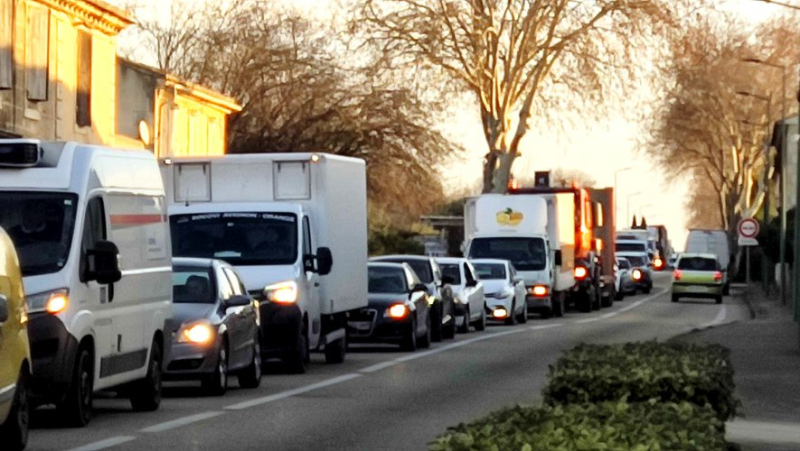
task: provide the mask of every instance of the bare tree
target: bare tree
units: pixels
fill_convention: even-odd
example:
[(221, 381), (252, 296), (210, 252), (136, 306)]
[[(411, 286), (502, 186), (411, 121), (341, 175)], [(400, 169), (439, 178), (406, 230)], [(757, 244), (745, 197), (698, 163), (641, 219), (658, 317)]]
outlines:
[(488, 150), (484, 163), (483, 192), (503, 192), (506, 188), (513, 163), (520, 153), (520, 144), (535, 119), (551, 119), (564, 103), (594, 107), (612, 90), (619, 87), (620, 78), (610, 76), (630, 74), (633, 60), (647, 37), (673, 23), (670, 10), (675, 1), (640, 0), (365, 0), (359, 19), (367, 24), (367, 39), (383, 54), (385, 65), (394, 68), (404, 63), (420, 68), (428, 66), (442, 71), (475, 96), (480, 113)]

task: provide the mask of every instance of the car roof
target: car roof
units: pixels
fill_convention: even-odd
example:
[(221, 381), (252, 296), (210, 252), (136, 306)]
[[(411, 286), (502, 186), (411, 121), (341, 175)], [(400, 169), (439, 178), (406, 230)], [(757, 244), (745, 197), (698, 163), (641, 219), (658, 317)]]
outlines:
[(477, 263), (494, 264), (502, 264), (506, 265), (510, 262), (508, 260), (498, 259), (472, 259), (469, 261), (473, 263), (473, 264)]
[(438, 257), (440, 258), (435, 258), (436, 262), (439, 263), (454, 264), (458, 264), (469, 261), (468, 259), (461, 257)]
[(397, 255), (387, 255), (372, 257), (368, 260), (373, 261), (377, 261), (393, 259), (413, 260), (426, 261), (431, 261), (432, 257), (421, 255), (405, 255), (399, 254)]
[(172, 262), (173, 266), (179, 265), (180, 266), (212, 267), (215, 262), (227, 265), (223, 262), (219, 260), (204, 258), (182, 257), (173, 257)]
[(682, 253), (684, 254), (680, 254), (679, 259), (686, 258), (702, 258), (716, 260), (717, 258), (714, 254), (706, 253)]
[(371, 267), (395, 268), (400, 269), (406, 269), (406, 268), (410, 269), (406, 263), (383, 262), (368, 262), (368, 268)]

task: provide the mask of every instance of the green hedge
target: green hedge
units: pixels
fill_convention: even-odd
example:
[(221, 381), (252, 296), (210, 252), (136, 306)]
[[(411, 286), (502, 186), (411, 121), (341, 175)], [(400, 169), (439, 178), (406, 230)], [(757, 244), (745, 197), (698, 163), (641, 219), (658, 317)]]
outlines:
[(652, 400), (663, 402), (679, 402), (686, 401), (701, 406), (711, 406), (723, 422), (732, 418), (739, 412), (740, 403), (734, 395), (733, 370), (727, 349), (717, 345), (700, 345), (681, 343), (660, 343), (653, 341), (612, 345), (580, 345), (568, 351), (550, 368), (549, 381), (544, 391), (545, 404), (580, 404), (624, 400), (631, 402), (642, 402)]
[(429, 447), (430, 451), (473, 451), (630, 450), (638, 451), (653, 450), (726, 450), (727, 446), (721, 424), (712, 409), (685, 402), (679, 403), (664, 403), (652, 402), (630, 404), (622, 402), (579, 405), (577, 404), (535, 407), (516, 407), (500, 410), (469, 424), (461, 424), (450, 429), (431, 443)]

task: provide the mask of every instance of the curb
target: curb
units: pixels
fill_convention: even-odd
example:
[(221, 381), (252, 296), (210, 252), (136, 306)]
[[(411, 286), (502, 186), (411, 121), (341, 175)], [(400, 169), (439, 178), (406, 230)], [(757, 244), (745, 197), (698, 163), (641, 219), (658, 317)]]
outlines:
[(752, 304), (750, 298), (750, 291), (747, 286), (743, 287), (741, 292), (737, 293), (738, 294), (732, 297), (737, 297), (742, 299), (744, 303), (747, 307), (750, 315), (750, 320), (756, 319), (756, 313), (755, 309)]

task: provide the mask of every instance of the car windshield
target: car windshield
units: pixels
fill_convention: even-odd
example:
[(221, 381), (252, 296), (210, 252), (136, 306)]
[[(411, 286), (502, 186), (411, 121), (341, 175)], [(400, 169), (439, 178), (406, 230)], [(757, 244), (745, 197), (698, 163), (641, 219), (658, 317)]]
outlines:
[(451, 278), (453, 284), (457, 285), (461, 285), (461, 280), (460, 269), (459, 264), (453, 263), (440, 263), (440, 267), (443, 275)]
[(642, 256), (641, 257), (637, 256), (626, 256), (625, 258), (629, 261), (632, 267), (642, 267), (646, 265), (646, 258)]
[(285, 265), (294, 263), (297, 259), (298, 250), (297, 235), (297, 215), (286, 213), (244, 212), (229, 212), (227, 213), (210, 213), (175, 215), (170, 217), (173, 255), (183, 257), (214, 258), (221, 259), (233, 265), (251, 266), (262, 265)]
[(616, 242), (615, 248), (617, 252), (647, 252), (647, 246), (643, 243), (634, 243)]
[(618, 261), (618, 267), (621, 269), (629, 269), (631, 268), (631, 264), (629, 260), (627, 259), (622, 259)]
[(685, 257), (680, 259), (678, 265), (678, 269), (694, 271), (714, 271), (718, 270), (718, 265), (715, 259), (700, 257)]
[(405, 293), (409, 288), (403, 268), (392, 267), (370, 266), (368, 269), (368, 292), (374, 294), (394, 294)]
[(547, 260), (545, 245), (543, 239), (539, 238), (475, 238), (470, 246), (469, 255), (469, 259), (482, 259), (480, 258), (509, 260), (520, 271), (537, 271), (545, 269)]
[(474, 265), (477, 275), (480, 280), (501, 280), (506, 278), (506, 270), (505, 265), (498, 263), (474, 263)]
[(23, 276), (34, 276), (59, 272), (65, 265), (69, 255), (75, 223), (78, 196), (73, 194), (54, 193), (10, 192), (0, 190), (0, 227), (6, 230), (17, 250)]
[(215, 295), (216, 291), (213, 281), (212, 268), (206, 268), (194, 266), (175, 266), (173, 269), (173, 303), (193, 303), (212, 304), (216, 302), (217, 298)]
[(422, 283), (429, 284), (433, 282), (433, 276), (429, 260), (395, 258), (391, 258), (389, 259), (381, 259), (381, 261), (397, 263), (407, 263), (414, 271)]

